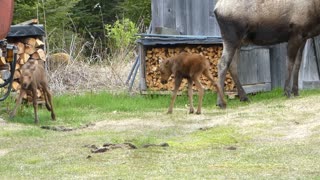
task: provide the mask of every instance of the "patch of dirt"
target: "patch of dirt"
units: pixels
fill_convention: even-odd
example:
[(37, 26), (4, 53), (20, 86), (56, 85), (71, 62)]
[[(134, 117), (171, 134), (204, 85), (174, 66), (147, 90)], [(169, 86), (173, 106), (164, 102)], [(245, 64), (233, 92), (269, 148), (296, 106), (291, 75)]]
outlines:
[(312, 129), (315, 127), (320, 126), (320, 122), (319, 119), (315, 119), (315, 120), (309, 122), (296, 124), (298, 123), (292, 123), (292, 125), (289, 125), (285, 127), (282, 127), (274, 129), (277, 132), (285, 134), (285, 136), (280, 139), (285, 140), (290, 140), (305, 139), (313, 135)]
[[(95, 145), (85, 145), (84, 147), (90, 148), (91, 153), (105, 153), (105, 152), (117, 149), (121, 149), (128, 150), (137, 149), (139, 148), (135, 145), (131, 143), (113, 144), (115, 143), (106, 143), (99, 147)], [(146, 144), (142, 145), (142, 148), (159, 147), (169, 147), (169, 144), (167, 143), (163, 143), (159, 144)], [(87, 158), (91, 158), (93, 156), (89, 155), (88, 154)]]
[(6, 125), (8, 123), (0, 117), (0, 126)]
[(98, 147), (95, 145), (88, 146), (91, 148), (91, 153), (101, 153), (112, 150), (117, 149), (136, 149), (138, 148), (134, 145), (130, 143), (117, 144), (108, 143), (104, 144), (102, 147)]
[(172, 127), (176, 125), (173, 123), (160, 121), (156, 119), (149, 120), (143, 119), (126, 119), (124, 120), (120, 120), (116, 121), (112, 120), (107, 120), (96, 122), (94, 126), (89, 127), (89, 129), (95, 130), (100, 129), (110, 129), (118, 131), (122, 131), (127, 130), (136, 129), (153, 128), (151, 129), (158, 128), (163, 128)]
[(8, 152), (9, 154), (9, 150), (5, 149), (0, 149), (0, 157), (5, 156)]
[(74, 128), (62, 126), (41, 126), (40, 128), (48, 130), (57, 131), (64, 132), (69, 131), (73, 131), (81, 129), (83, 129), (87, 128), (91, 126), (94, 126), (95, 124), (90, 123), (85, 125), (84, 125), (78, 128)]

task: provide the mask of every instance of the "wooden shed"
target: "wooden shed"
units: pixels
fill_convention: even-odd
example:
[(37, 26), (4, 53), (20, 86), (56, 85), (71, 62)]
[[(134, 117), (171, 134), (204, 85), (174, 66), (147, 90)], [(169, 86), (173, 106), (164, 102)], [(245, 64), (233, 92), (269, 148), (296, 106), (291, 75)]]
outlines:
[[(149, 89), (146, 83), (146, 74), (148, 74), (145, 63), (146, 49), (151, 45), (145, 42), (152, 42), (152, 35), (159, 34), (158, 27), (166, 28), (175, 30), (175, 39), (171, 41), (168, 34), (157, 38), (152, 44), (152, 46), (162, 47), (175, 46), (180, 37), (185, 38), (193, 38), (193, 40), (181, 43), (187, 46), (194, 43), (195, 38), (200, 37), (202, 38), (207, 37), (208, 41), (204, 43), (198, 40), (196, 41), (200, 44), (222, 44), (222, 41), (210, 41), (210, 38), (221, 38), (220, 31), (214, 13), (214, 6), (218, 0), (203, 0), (199, 1), (189, 0), (152, 0), (152, 12), (151, 35), (142, 37), (138, 42), (140, 51), (139, 55), (140, 59), (140, 90), (145, 91)], [(238, 68), (239, 78), (247, 93), (263, 91), (267, 91), (277, 87), (283, 87), (286, 75), (286, 43), (277, 45), (261, 47), (255, 46), (242, 47), (240, 57)], [(320, 66), (319, 64), (320, 50), (319, 38), (315, 38), (308, 41), (304, 52), (303, 61), (300, 72), (299, 87), (304, 88), (320, 87)], [(162, 43), (157, 43), (162, 38)]]

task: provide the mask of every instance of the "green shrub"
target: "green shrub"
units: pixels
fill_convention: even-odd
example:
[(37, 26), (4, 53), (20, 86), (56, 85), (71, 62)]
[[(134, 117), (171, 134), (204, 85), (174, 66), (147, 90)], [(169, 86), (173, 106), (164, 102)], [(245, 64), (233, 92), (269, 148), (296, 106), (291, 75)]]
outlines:
[(105, 25), (106, 34), (108, 39), (110, 49), (119, 49), (127, 47), (133, 44), (137, 38), (136, 34), (138, 33), (138, 29), (136, 26), (136, 24), (127, 18), (125, 18), (121, 20), (118, 20), (112, 25), (109, 24)]

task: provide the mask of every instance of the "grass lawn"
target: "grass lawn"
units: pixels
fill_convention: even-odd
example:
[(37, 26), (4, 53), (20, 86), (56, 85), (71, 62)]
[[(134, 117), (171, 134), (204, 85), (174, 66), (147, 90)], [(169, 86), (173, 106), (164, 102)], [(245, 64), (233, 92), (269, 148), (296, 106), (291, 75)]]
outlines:
[[(226, 110), (220, 110), (215, 105), (216, 95), (207, 92), (204, 98), (203, 111), (201, 115), (188, 114), (187, 99), (186, 95), (178, 97), (172, 115), (166, 114), (170, 99), (170, 95), (151, 95), (143, 96), (137, 95), (131, 96), (124, 93), (116, 95), (106, 92), (56, 96), (54, 100), (57, 121), (50, 121), (50, 113), (43, 108), (39, 110), (39, 125), (34, 125), (33, 120), (33, 107), (24, 107), (18, 111), (17, 116), (13, 119), (8, 119), (8, 113), (13, 107), (13, 100), (9, 99), (0, 104), (0, 179), (89, 179), (93, 178), (104, 179), (320, 179), (320, 152), (319, 148), (320, 140), (320, 90), (308, 90), (302, 91), (300, 97), (288, 99), (282, 96), (282, 90), (275, 90), (270, 92), (251, 95), (249, 103), (241, 103), (238, 99), (228, 100), (228, 106)], [(100, 148), (106, 143), (121, 145), (128, 143), (135, 145), (137, 149), (129, 149), (123, 146), (100, 153), (91, 153), (95, 146)], [(40, 128), (44, 126), (64, 128), (72, 131), (57, 131)], [(157, 146), (166, 142), (169, 146)], [(197, 105), (197, 96), (195, 96), (195, 105)]]

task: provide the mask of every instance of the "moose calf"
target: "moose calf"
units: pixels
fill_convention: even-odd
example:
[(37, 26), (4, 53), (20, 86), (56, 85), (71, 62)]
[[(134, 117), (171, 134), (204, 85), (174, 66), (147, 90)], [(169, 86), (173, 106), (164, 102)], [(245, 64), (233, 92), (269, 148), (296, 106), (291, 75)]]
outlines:
[(193, 100), (193, 92), (192, 87), (194, 82), (199, 92), (199, 99), (198, 108), (195, 114), (201, 114), (202, 101), (204, 93), (204, 90), (199, 80), (199, 79), (202, 74), (206, 76), (210, 80), (212, 84), (216, 89), (218, 95), (223, 101), (221, 108), (226, 108), (226, 103), (223, 97), (223, 93), (220, 87), (214, 80), (209, 70), (210, 65), (208, 60), (204, 56), (197, 54), (190, 54), (183, 52), (176, 56), (162, 61), (160, 63), (161, 83), (165, 84), (173, 73), (175, 80), (175, 84), (172, 96), (170, 105), (167, 113), (171, 115), (173, 107), (177, 94), (178, 90), (183, 78), (186, 78), (188, 81), (188, 95), (190, 106), (189, 113), (194, 113)]
[(16, 106), (11, 114), (12, 119), (15, 115), (17, 109), (21, 103), (23, 96), (28, 92), (26, 91), (31, 91), (32, 93), (34, 111), (35, 119), (35, 123), (39, 123), (37, 112), (38, 107), (37, 100), (37, 89), (39, 88), (43, 93), (45, 101), (46, 108), (50, 111), (51, 111), (51, 116), (52, 120), (55, 120), (55, 114), (53, 108), (52, 100), (52, 96), (48, 88), (48, 83), (43, 63), (39, 63), (39, 62), (40, 61), (31, 59), (23, 65), (21, 69), (21, 78), (20, 76), (21, 87), (19, 96), (16, 102)]

